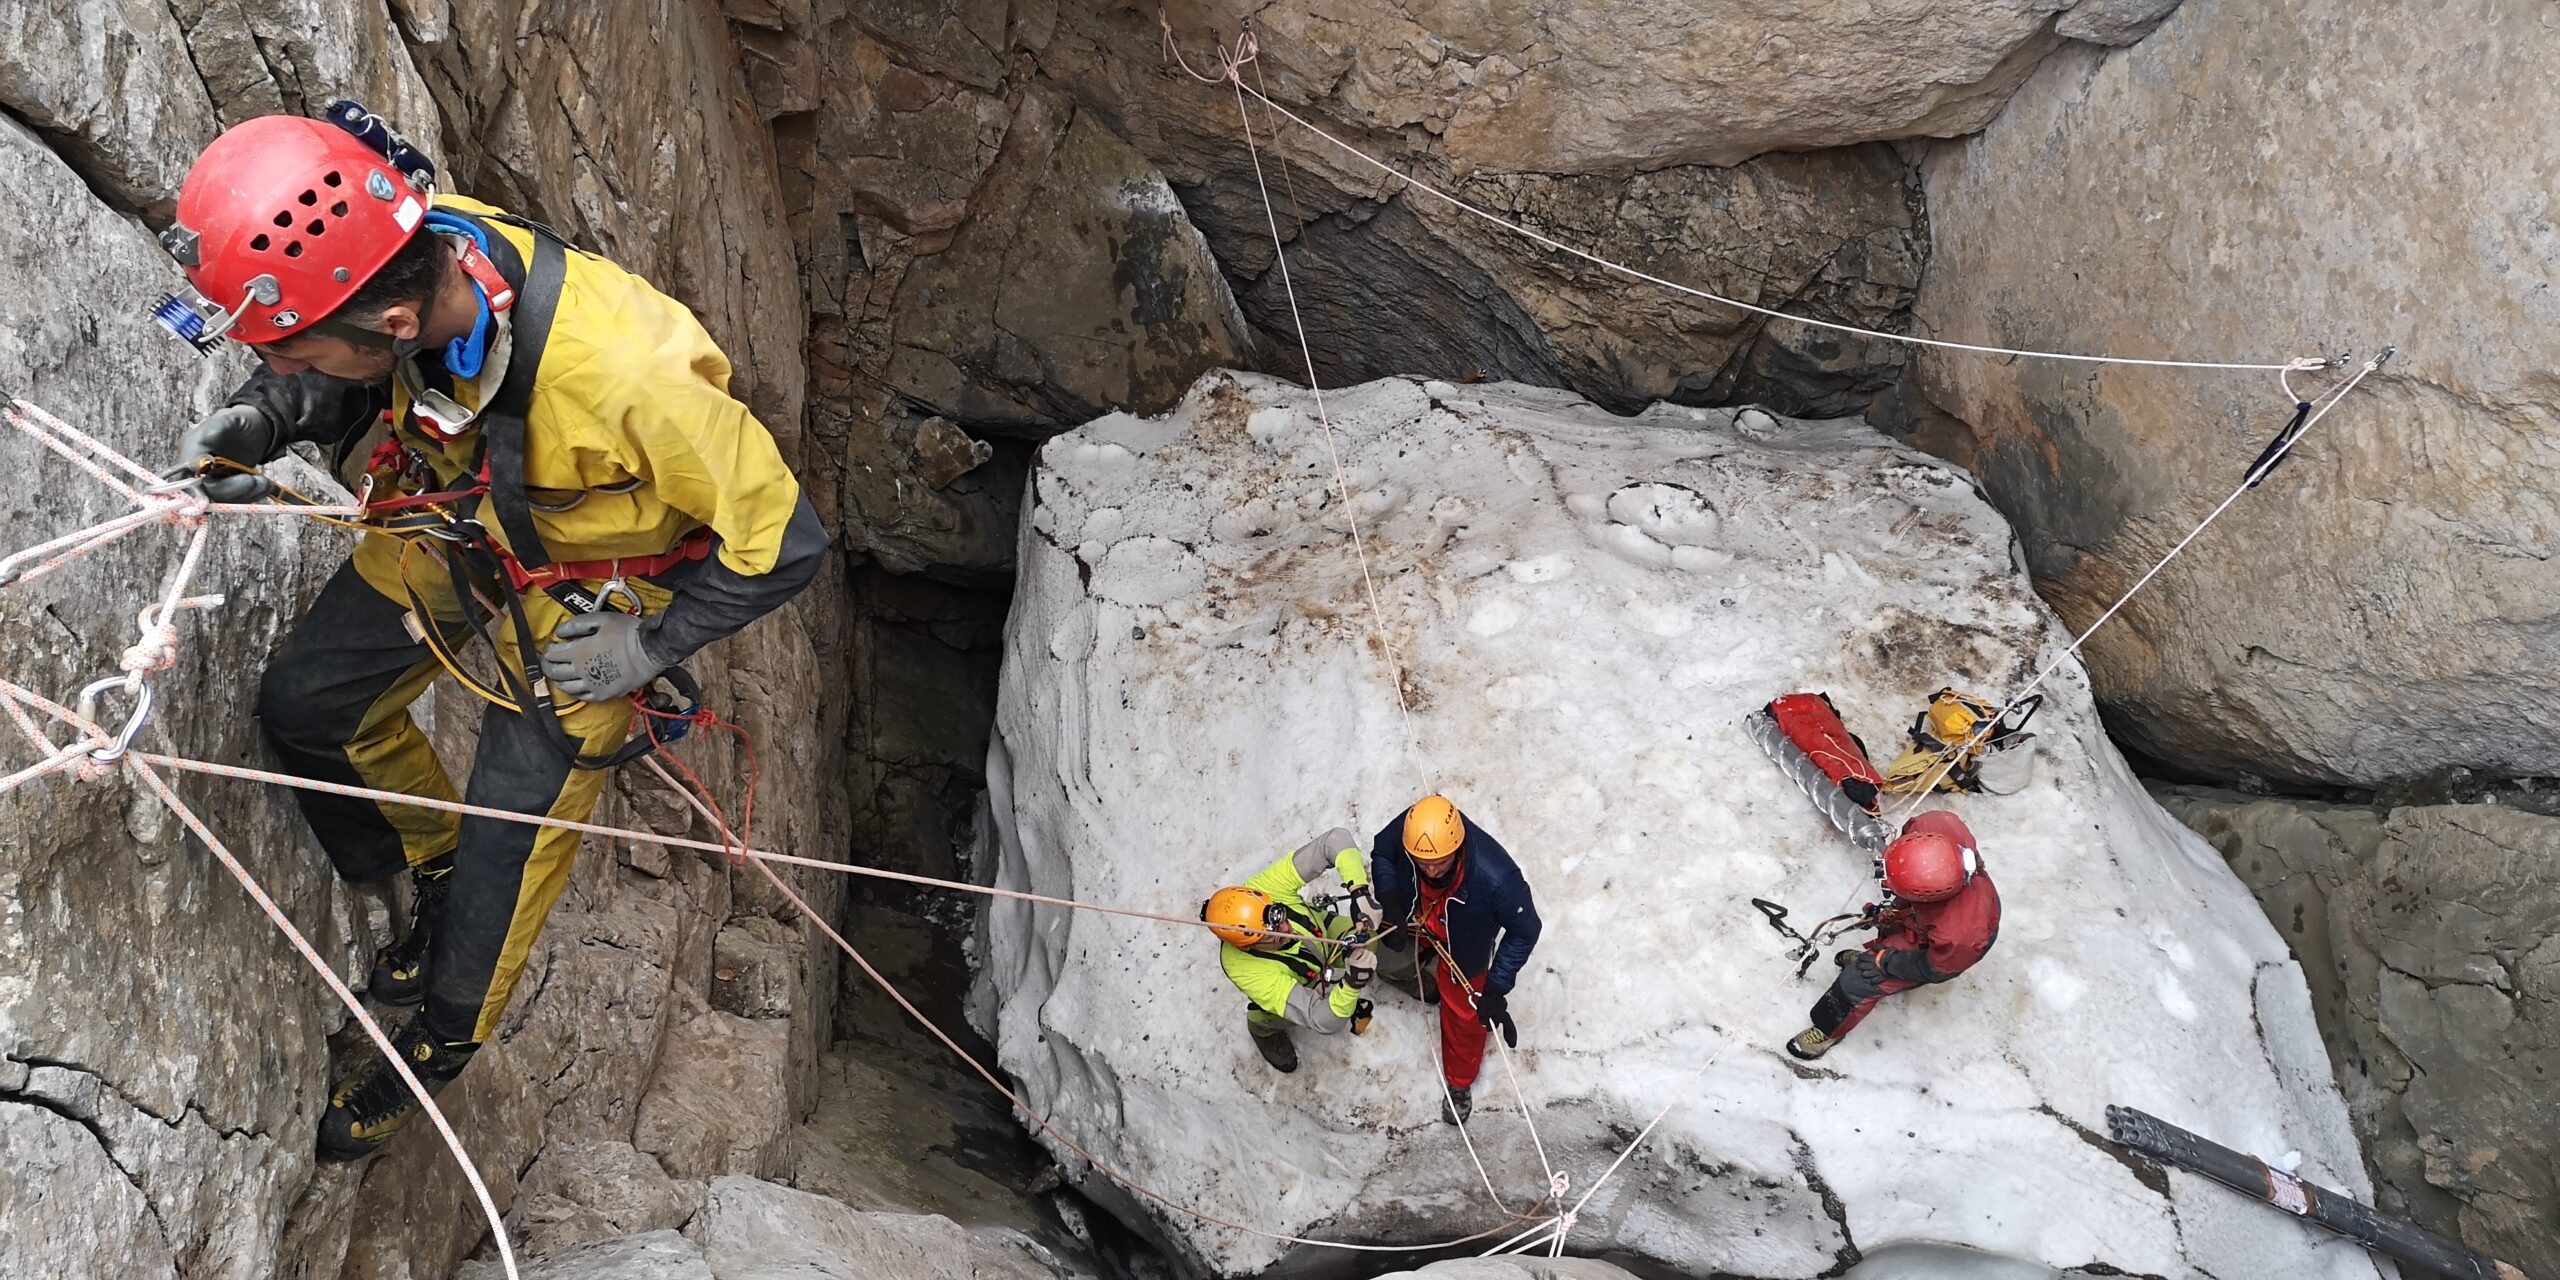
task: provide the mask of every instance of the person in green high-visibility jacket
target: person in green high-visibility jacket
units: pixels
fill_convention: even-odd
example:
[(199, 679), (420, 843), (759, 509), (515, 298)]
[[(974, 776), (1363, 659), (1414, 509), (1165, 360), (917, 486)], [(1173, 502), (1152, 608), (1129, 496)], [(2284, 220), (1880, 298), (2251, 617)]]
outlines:
[[(1356, 836), (1339, 826), (1289, 852), (1241, 884), (1220, 889), (1202, 907), (1202, 917), (1221, 940), (1220, 961), (1227, 978), (1248, 997), (1246, 1027), (1254, 1046), (1273, 1068), (1284, 1073), (1295, 1071), (1299, 1060), (1287, 1032), (1292, 1025), (1323, 1035), (1366, 1032), (1371, 1005), (1360, 993), (1374, 977), (1377, 965), (1368, 944), (1382, 923)], [(1330, 867), (1343, 885), (1348, 914), (1306, 901), (1305, 890)]]

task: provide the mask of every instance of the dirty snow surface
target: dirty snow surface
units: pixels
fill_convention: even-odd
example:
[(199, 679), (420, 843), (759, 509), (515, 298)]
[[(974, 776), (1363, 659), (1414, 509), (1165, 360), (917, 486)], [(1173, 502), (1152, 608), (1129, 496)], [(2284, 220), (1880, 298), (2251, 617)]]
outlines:
[[(1174, 1201), (1273, 1233), (1406, 1244), (1517, 1230), (1557, 1174), (1582, 1206), (1567, 1252), (1621, 1251), (1694, 1275), (1943, 1277), (2067, 1275), (2373, 1277), (2362, 1253), (2230, 1192), (2121, 1157), (2103, 1138), (2105, 1106), (2127, 1103), (2265, 1156), (2302, 1150), (2305, 1175), (2361, 1193), (2366, 1185), (2296, 965), (2247, 892), (2208, 848), (2151, 804), (2104, 738), (2076, 663), (2051, 683), (2035, 783), (2019, 796), (1949, 799), (1979, 835), (2008, 908), (1997, 949), (1959, 981), (1890, 1001), (1816, 1068), (1782, 1055), (1825, 976), (1796, 981), (1749, 896), (1778, 898), (1808, 922), (1870, 897), (1867, 865), (1748, 742), (1740, 718), (1782, 691), (1825, 689), (1880, 756), (1940, 684), (2004, 694), (2069, 639), (2014, 569), (2010, 530), (1957, 470), (1848, 423), (1664, 407), (1622, 419), (1558, 391), (1388, 379), (1327, 397), (1412, 715), (1410, 738), (1378, 643), (1311, 398), (1286, 383), (1221, 373), (1162, 420), (1113, 415), (1045, 443), (1036, 470), (1004, 663), (983, 871), (1001, 884), (1192, 917), (1204, 896), (1334, 823), (1368, 834), (1437, 788), (1515, 851), (1535, 889), (1546, 931), (1516, 993), (1516, 1079), (1489, 1057), (1472, 1128), (1491, 1191), (1438, 1111), (1431, 1012), (1384, 987), (1367, 1037), (1297, 1035), (1304, 1065), (1284, 1078), (1257, 1057), (1207, 935), (1162, 924), (1001, 904), (991, 912), (977, 1009), (1027, 1096), (1079, 1145)], [(1246, 1275), (1303, 1250), (1117, 1193), (1210, 1270)], [(1614, 1178), (1600, 1174), (1657, 1111), (1678, 1104)]]

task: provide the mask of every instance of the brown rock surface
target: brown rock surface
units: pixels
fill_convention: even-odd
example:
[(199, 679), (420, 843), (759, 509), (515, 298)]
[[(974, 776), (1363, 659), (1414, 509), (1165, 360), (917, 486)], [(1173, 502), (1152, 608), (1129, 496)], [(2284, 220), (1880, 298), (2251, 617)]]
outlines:
[(2252, 889), (2300, 959), (2337, 1076), (2372, 1169), (2380, 1206), (2536, 1274), (2560, 1274), (2560, 1244), (2551, 1227), (2560, 1206), (2560, 1143), (2550, 1119), (2560, 1112), (2560, 1085), (2550, 1064), (2560, 1053), (2560, 889), (2548, 872), (2560, 855), (2560, 819), (2486, 804), (2430, 805), (2383, 810), (2241, 797), (2180, 789), (2159, 796), (2164, 806), (2213, 842)]
[[(1651, 400), (1762, 400), (1792, 414), (1854, 414), (1901, 367), (1900, 349), (1788, 326), (1769, 330), (1742, 312), (1657, 291), (1535, 247), (1399, 185), (1285, 121), (1251, 111), (1265, 173), (1258, 184), (1230, 89), (1197, 81), (1163, 59), (1155, 5), (1113, 4), (1067, 10), (1039, 65), (1165, 170), (1228, 272), (1263, 343), (1262, 367), (1304, 379), (1259, 189), (1270, 187), (1321, 379), (1337, 385), (1393, 374), (1519, 380), (1567, 387), (1628, 412)], [(1677, 151), (1659, 117), (1691, 114), (1673, 78), (1651, 82), (1653, 159), (1631, 165), (1604, 140), (1499, 123), (1480, 111), (1464, 129), (1448, 122), (1453, 102), (1491, 102), (1477, 72), (1507, 59), (1425, 31), (1418, 20), (1489, 32), (1538, 21), (1480, 7), (1437, 6), (1416, 18), (1375, 6), (1321, 5), (1257, 18), (1264, 50), (1254, 69), (1274, 98), (1366, 150), (1511, 219), (1665, 277), (1752, 302), (1887, 330), (1901, 326), (1920, 272), (1921, 227), (1906, 169), (1888, 147), (1844, 145), (1900, 133), (1843, 133), (1804, 143), (1833, 149), (1721, 167)], [(1224, 4), (1176, 6), (1176, 36), (1193, 67), (1214, 71), (1213, 39), (1233, 37), (1240, 11)], [(1542, 75), (1638, 81), (1648, 52), (1566, 42), (1587, 52), (1579, 62), (1553, 54)], [(1645, 6), (1606, 6), (1603, 21), (1643, 25)], [(1714, 159), (1728, 165), (1771, 148), (1754, 145)], [(1727, 121), (1697, 112), (1701, 127), (1722, 137)]]
[[(1236, 0), (1194, 0), (1168, 5), (1177, 34), (1201, 42), (1212, 32), (1231, 36), (1249, 14), (1282, 93), (1325, 102), (1346, 122), (1368, 129), (1418, 129), (1446, 137), (1449, 157), (1461, 170), (1620, 174), (1688, 164), (1732, 165), (1760, 154), (1910, 137), (1958, 135), (1983, 127), (2042, 55), (2067, 38), (2126, 44), (2175, 6), (2176, 0), (2075, 4), (2068, 0), (1976, 0), (1926, 5), (1749, 0), (1706, 6), (1668, 1), (1531, 7), (1488, 0), (1437, 0), (1387, 7), (1332, 0), (1292, 6), (1256, 6)], [(1113, 6), (1142, 13), (1152, 26), (1156, 5)]]
[[(0, 174), (25, 233), (0, 248), (14, 284), (0, 311), (0, 387), (53, 408), (148, 462), (246, 371), (240, 355), (200, 361), (144, 319), (149, 301), (179, 279), (148, 238), (194, 152), (221, 124), (269, 110), (308, 111), (340, 92), (362, 97), (440, 155), (453, 188), (499, 200), (617, 256), (699, 310), (740, 366), (735, 384), (795, 456), (800, 451), (804, 313), (797, 300), (795, 248), (780, 215), (771, 137), (741, 88), (728, 28), (715, 14), (481, 5), (315, 6), (295, 0), (141, 9), (101, 5), (0, 5)], [(422, 1126), (365, 1167), (314, 1173), (310, 1139), (331, 1073), (359, 1050), (331, 1000), (219, 868), (119, 783), (57, 784), (1, 800), (0, 1145), (29, 1157), (0, 1162), (12, 1262), (48, 1275), (439, 1276), (486, 1233), (441, 1143)], [(762, 885), (742, 890), (700, 857), (592, 841), (535, 955), (514, 1010), (447, 1104), (503, 1208), (547, 1138), (629, 1140), (671, 1016), (700, 1002), (723, 921), (786, 911)], [(218, 526), (202, 585), (230, 594), (225, 609), (191, 616), (148, 743), (199, 757), (262, 762), (245, 701), (266, 655), (347, 546), (337, 531), (274, 520)], [(807, 698), (825, 658), (802, 624), (842, 605), (826, 587), (698, 663), (718, 706), (754, 733), (763, 754), (759, 842), (813, 850), (842, 844), (834, 745)], [(0, 598), (10, 677), (57, 695), (111, 667), (141, 596), (174, 552), (153, 535)], [(184, 784), (284, 906), (346, 973), (357, 974), (386, 914), (381, 903), (341, 892), (280, 794), (196, 780)], [(0, 504), (10, 547), (110, 511), (87, 478), (38, 466), (13, 435), (10, 456), (43, 479)], [(707, 837), (709, 825), (651, 795), (655, 782), (626, 774), (597, 817)], [(785, 1053), (807, 1075), (832, 1020), (832, 964), (822, 959)], [(686, 754), (733, 808), (749, 774), (737, 745), (713, 734)], [(468, 750), (469, 705), (446, 696), (439, 740), (451, 759)], [(810, 874), (822, 907), (840, 901), (840, 886)]]
[[(2548, 341), (2560, 314), (2551, 289), (2550, 172), (2560, 161), (2549, 67), (2560, 51), (2548, 10), (2491, 4), (2343, 9), (2295, 0), (2259, 5), (2197, 0), (2129, 50), (2066, 52), (2045, 64), (1982, 135), (1942, 148), (1926, 166), (1934, 250), (1918, 313), (1930, 333), (1947, 338), (2121, 354), (2258, 361), (2399, 343), (2402, 356), (2326, 420), (2267, 486), (2243, 501), (2094, 643), (2087, 654), (2115, 727), (2148, 753), (2205, 772), (2372, 784), (2453, 764), (2501, 774), (2560, 774), (2560, 686), (2552, 660), (2560, 513), (2533, 478), (2559, 464)], [(2269, 375), (2084, 367), (1927, 354), (1914, 367), (1924, 395), (1969, 425), (1975, 471), (2020, 529), (2043, 593), (2074, 623), (2086, 623), (2226, 493), (2291, 411)]]

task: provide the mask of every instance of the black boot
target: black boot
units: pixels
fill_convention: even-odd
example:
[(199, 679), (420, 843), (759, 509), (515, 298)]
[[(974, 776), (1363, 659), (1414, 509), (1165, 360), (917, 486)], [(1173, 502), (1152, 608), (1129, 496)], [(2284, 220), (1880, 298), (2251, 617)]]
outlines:
[(397, 942), (377, 950), (366, 993), (380, 1003), (402, 1007), (418, 1005), (424, 999), (429, 983), (429, 964), (433, 938), (439, 926), (448, 895), (454, 864), (451, 854), (412, 868), (414, 911), (409, 929)]
[[(317, 1150), (323, 1160), (343, 1161), (357, 1159), (374, 1152), (422, 1109), (416, 1096), (389, 1063), (377, 1056), (345, 1079), (331, 1095), (331, 1103), (321, 1122)], [(465, 1067), (479, 1046), (475, 1043), (445, 1040), (426, 1031), (422, 1018), (413, 1018), (391, 1035), (393, 1045), (431, 1095), (440, 1093)]]
[(1293, 1043), (1284, 1029), (1266, 1035), (1257, 1033), (1252, 1037), (1256, 1048), (1269, 1065), (1281, 1073), (1292, 1073), (1298, 1068), (1299, 1060)]
[(1471, 1087), (1465, 1086), (1448, 1087), (1443, 1107), (1443, 1122), (1453, 1125), (1461, 1125), (1471, 1114)]

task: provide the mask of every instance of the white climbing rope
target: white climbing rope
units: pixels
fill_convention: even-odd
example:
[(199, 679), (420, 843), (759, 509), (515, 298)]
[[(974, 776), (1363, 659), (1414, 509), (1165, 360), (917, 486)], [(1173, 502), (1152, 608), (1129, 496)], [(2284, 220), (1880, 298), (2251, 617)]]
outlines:
[(1173, 40), (1169, 19), (1160, 11), (1165, 47), (1184, 72), (1205, 83), (1231, 82), (1237, 92), (1260, 100), (1267, 108), (1355, 160), (1453, 208), (1520, 237), (1623, 276), (1715, 304), (1781, 321), (1900, 344), (1989, 355), (2097, 364), (2232, 371), (2289, 372), (2337, 366), (2343, 362), (2334, 357), (2306, 357), (2274, 362), (2215, 361), (2071, 353), (1918, 337), (1794, 314), (1737, 299), (1656, 275), (1558, 239), (1494, 213), (1377, 158), (1283, 106), (1242, 80), (1240, 68), (1258, 57), (1258, 39), (1249, 31), (1240, 36), (1234, 53), (1221, 49), (1220, 75), (1203, 75), (1189, 66)]
[[(1375, 638), (1389, 669), (1410, 758), (1419, 768), (1425, 757), (1413, 724), (1410, 702), (1405, 690), (1405, 672), (1386, 621), (1352, 497), (1348, 472), (1342, 461), (1287, 261), (1287, 252), (1265, 176), (1245, 96), (1248, 91), (1232, 64), (1227, 77), (1235, 90), (1239, 120), (1265, 214), (1274, 255), (1306, 373), (1371, 612)], [(1508, 1048), (1497, 1040), (1495, 1045), (1546, 1176), (1550, 1199), (1555, 1198), (1558, 1181), (1537, 1128), (1535, 1110), (1525, 1101)], [(1493, 1186), (1462, 1119), (1457, 1127), (1468, 1154), (1498, 1211), (1509, 1212)], [(1454, 1115), (1454, 1100), (1444, 1069), (1440, 1074), (1445, 1101)], [(1456, 963), (1442, 946), (1442, 964)]]
[(1983, 719), (1957, 747), (1944, 753), (1939, 763), (1905, 799), (1881, 816), (1887, 825), (1926, 801), (1947, 773), (2058, 670), (2077, 655), (2087, 642), (2244, 495), (2261, 482), (2343, 398), (2396, 354), (2393, 348), (2386, 348), (2319, 398), (2300, 427), (2288, 433), (2263, 461), (2251, 467), (2242, 482), (2048, 662), (1992, 716)]

